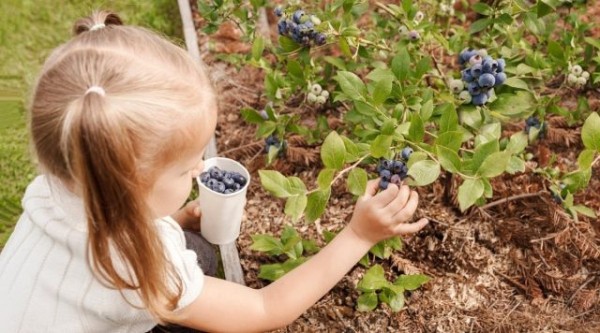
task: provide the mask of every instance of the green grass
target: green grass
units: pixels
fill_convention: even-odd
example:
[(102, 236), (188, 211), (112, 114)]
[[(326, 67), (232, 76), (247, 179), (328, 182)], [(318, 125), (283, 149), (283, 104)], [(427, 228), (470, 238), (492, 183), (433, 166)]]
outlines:
[(28, 183), (38, 174), (30, 155), (26, 122), (26, 107), (33, 83), (45, 59), (54, 48), (70, 38), (72, 25), (75, 20), (88, 14), (95, 9), (109, 9), (118, 13), (126, 24), (145, 26), (165, 34), (177, 43), (183, 45), (180, 16), (176, 1), (168, 0), (141, 1), (137, 0), (92, 1), (70, 0), (1, 0), (0, 5), (0, 183), (0, 249), (4, 246), (21, 212), (20, 200)]

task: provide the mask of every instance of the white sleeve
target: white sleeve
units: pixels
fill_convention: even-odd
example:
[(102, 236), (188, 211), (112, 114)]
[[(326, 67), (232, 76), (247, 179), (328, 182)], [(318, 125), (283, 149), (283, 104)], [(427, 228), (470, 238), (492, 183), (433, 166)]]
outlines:
[(157, 221), (161, 238), (163, 241), (168, 260), (169, 258), (181, 280), (183, 288), (181, 298), (178, 304), (177, 309), (183, 308), (192, 303), (199, 295), (202, 289), (204, 282), (204, 274), (198, 264), (196, 252), (186, 249), (186, 243), (183, 231), (177, 222), (170, 217), (165, 217)]

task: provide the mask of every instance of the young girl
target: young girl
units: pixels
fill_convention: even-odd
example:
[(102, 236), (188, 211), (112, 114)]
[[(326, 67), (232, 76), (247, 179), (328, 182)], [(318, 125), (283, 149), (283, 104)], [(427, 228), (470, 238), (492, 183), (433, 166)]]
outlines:
[(0, 320), (3, 332), (145, 332), (159, 323), (171, 323), (208, 331), (265, 331), (288, 325), (332, 288), (375, 243), (393, 236), (416, 232), (426, 225), (426, 219), (407, 225), (417, 207), (418, 195), (405, 186), (390, 185), (387, 190), (377, 193), (377, 181), (369, 182), (366, 194), (358, 200), (351, 220), (333, 241), (307, 262), (265, 288), (257, 290), (205, 275), (197, 263), (196, 253), (187, 249), (181, 226), (169, 214), (184, 222), (187, 211), (178, 211), (189, 195), (193, 180), (202, 168), (203, 152), (215, 129), (217, 106), (212, 88), (202, 69), (181, 49), (148, 30), (123, 25), (116, 14), (100, 12), (77, 22), (74, 27), (75, 37), (55, 50), (46, 61), (35, 87), (30, 112), (30, 127), (36, 155), (43, 172), (29, 186), (23, 200), (24, 212), (0, 257)]

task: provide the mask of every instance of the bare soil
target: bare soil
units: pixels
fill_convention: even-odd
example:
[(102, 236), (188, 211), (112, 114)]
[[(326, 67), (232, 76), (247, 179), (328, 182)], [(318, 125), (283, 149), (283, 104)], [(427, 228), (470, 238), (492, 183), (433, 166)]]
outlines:
[[(366, 270), (358, 265), (326, 295), (290, 326), (276, 332), (600, 332), (600, 221), (582, 217), (577, 222), (565, 214), (545, 190), (547, 185), (542, 178), (529, 170), (539, 165), (546, 165), (554, 152), (561, 170), (572, 168), (582, 145), (579, 139), (579, 127), (570, 127), (559, 117), (547, 118), (550, 128), (547, 138), (527, 148), (535, 156), (525, 173), (498, 177), (493, 181), (494, 197), (487, 206), (472, 209), (463, 214), (458, 210), (455, 195), (458, 182), (446, 175), (432, 185), (418, 188), (421, 199), (417, 217), (429, 217), (431, 223), (425, 229), (405, 241), (405, 249), (382, 262), (391, 280), (400, 274), (424, 273), (434, 278), (428, 284), (407, 296), (405, 308), (396, 314), (384, 305), (372, 312), (357, 312), (356, 307), (357, 292), (355, 286)], [(242, 120), (239, 112), (244, 106), (261, 110), (267, 102), (262, 93), (264, 74), (255, 68), (244, 67), (239, 70), (217, 59), (204, 48), (203, 57), (208, 66), (219, 98), (220, 113), (216, 135), (219, 154), (240, 161), (250, 169), (254, 180), (249, 189), (247, 207), (238, 244), (246, 284), (259, 289), (269, 282), (257, 278), (260, 264), (273, 262), (272, 258), (251, 250), (251, 235), (262, 233), (278, 235), (286, 224), (291, 223), (283, 214), (284, 202), (271, 196), (262, 189), (257, 172), (261, 168), (269, 168), (300, 177), (308, 184), (313, 184), (320, 166), (318, 147), (309, 146), (300, 138), (289, 138), (290, 149), (287, 157), (270, 166), (266, 167), (262, 141), (254, 136), (255, 128)], [(330, 204), (322, 218), (310, 226), (301, 222), (295, 225), (303, 237), (317, 240), (322, 246), (324, 230), (337, 231), (346, 224), (353, 212), (353, 199), (341, 181), (335, 184)], [(239, 33), (233, 25), (226, 25), (215, 35), (208, 37), (198, 33), (202, 45), (212, 44), (213, 51), (231, 53), (246, 53), (250, 47), (240, 41)], [(589, 188), (576, 196), (576, 201), (600, 212), (600, 166), (595, 166)], [(309, 122), (317, 112), (327, 115), (330, 126), (334, 129), (341, 121), (344, 110), (331, 108), (319, 110), (302, 105), (302, 109), (290, 107), (289, 112), (298, 112)], [(585, 91), (593, 111), (600, 109), (598, 90)], [(575, 109), (576, 102), (571, 91), (562, 91), (564, 108)], [(505, 135), (524, 129), (522, 124), (516, 123), (505, 126)], [(197, 26), (202, 26), (202, 19), (194, 11)], [(598, 11), (598, 6), (594, 5), (590, 12)], [(586, 19), (599, 20), (590, 14)], [(275, 19), (269, 14), (271, 24)]]

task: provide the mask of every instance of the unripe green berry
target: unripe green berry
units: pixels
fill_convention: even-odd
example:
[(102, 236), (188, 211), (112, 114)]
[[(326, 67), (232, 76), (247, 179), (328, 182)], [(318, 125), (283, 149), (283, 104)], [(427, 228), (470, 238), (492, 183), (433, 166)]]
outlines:
[(321, 20), (316, 16), (315, 15), (311, 15), (310, 18), (314, 25), (317, 26), (321, 24)]
[(585, 80), (589, 79), (590, 75), (589, 72), (585, 71), (584, 70), (581, 74), (581, 77), (587, 79)]
[(585, 77), (580, 77), (578, 78), (577, 79), (577, 85), (579, 86), (583, 86), (587, 83), (587, 79), (583, 78)]
[(464, 91), (461, 91), (458, 97), (463, 103), (467, 104), (471, 102), (472, 101), (472, 97), (470, 93), (466, 90), (462, 90)]
[(575, 75), (576, 76), (577, 76), (581, 75), (582, 71), (583, 71), (581, 66), (578, 65), (574, 65), (571, 70), (571, 73)]
[(321, 105), (326, 103), (326, 99), (325, 97), (321, 95), (322, 96), (317, 96), (316, 99), (316, 103)]
[(329, 96), (329, 92), (327, 90), (323, 90), (321, 93), (321, 97), (322, 95), (326, 100)]
[(462, 80), (456, 79), (454, 79), (449, 82), (449, 87), (452, 92), (456, 94), (461, 92), (464, 88), (464, 84)]
[(570, 73), (571, 74), (568, 74), (567, 78), (567, 82), (572, 85), (576, 84), (578, 79), (574, 74)]
[(317, 99), (317, 96), (311, 92), (309, 94), (308, 92), (307, 101), (310, 103), (316, 103)]
[(310, 89), (313, 94), (318, 95), (321, 93), (322, 89), (322, 87), (317, 83), (316, 83), (312, 85)]

